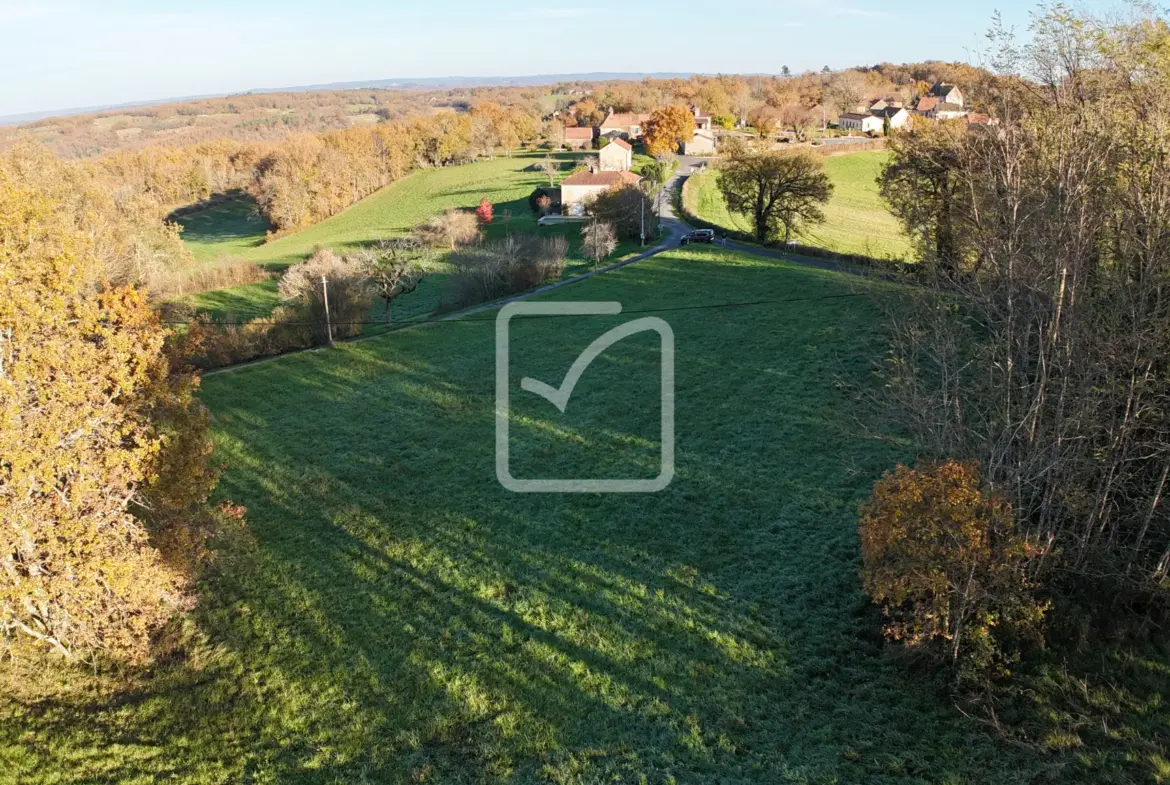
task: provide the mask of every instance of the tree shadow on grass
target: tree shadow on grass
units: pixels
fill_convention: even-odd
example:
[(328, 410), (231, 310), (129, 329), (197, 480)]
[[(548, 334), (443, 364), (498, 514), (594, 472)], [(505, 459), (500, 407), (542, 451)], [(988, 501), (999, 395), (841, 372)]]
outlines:
[[(121, 782), (149, 772), (181, 781), (380, 782), (715, 782), (1025, 782), (1050, 768), (1043, 759), (997, 743), (933, 691), (881, 656), (873, 636), (877, 620), (858, 589), (854, 506), (871, 476), (896, 458), (888, 444), (849, 434), (838, 422), (844, 402), (816, 356), (853, 351), (869, 312), (794, 311), (766, 322), (745, 312), (721, 317), (720, 331), (693, 317), (674, 320), (679, 351), (679, 477), (664, 493), (649, 495), (511, 494), (497, 485), (493, 471), (494, 324), (452, 324), (285, 360), (206, 380), (204, 394), (215, 413), (218, 451), (228, 467), (220, 493), (245, 506), (259, 546), (246, 563), (225, 565), (206, 587), (196, 619), (211, 643), (117, 697), (70, 697), (22, 708), (21, 727), (54, 742), (41, 760), (86, 782)], [(729, 285), (718, 266), (689, 259), (684, 283), (675, 262), (587, 289), (590, 299), (671, 300), (683, 284), (729, 299), (744, 285), (775, 295), (766, 266)], [(564, 366), (590, 337), (571, 323), (519, 324), (514, 361), (540, 373)], [(561, 425), (567, 448), (637, 434), (641, 415), (632, 406), (608, 419), (585, 417)], [(646, 347), (630, 344), (590, 371), (618, 386), (657, 367)], [(821, 291), (815, 276), (784, 289), (792, 295)], [(822, 330), (830, 312), (839, 329)]]

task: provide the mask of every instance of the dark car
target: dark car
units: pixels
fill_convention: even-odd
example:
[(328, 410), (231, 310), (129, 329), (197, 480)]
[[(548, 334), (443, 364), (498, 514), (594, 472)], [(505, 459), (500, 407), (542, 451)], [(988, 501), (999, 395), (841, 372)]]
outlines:
[(715, 238), (715, 234), (713, 230), (709, 229), (699, 229), (691, 232), (683, 237), (680, 242), (680, 245), (686, 245), (690, 243), (713, 243)]

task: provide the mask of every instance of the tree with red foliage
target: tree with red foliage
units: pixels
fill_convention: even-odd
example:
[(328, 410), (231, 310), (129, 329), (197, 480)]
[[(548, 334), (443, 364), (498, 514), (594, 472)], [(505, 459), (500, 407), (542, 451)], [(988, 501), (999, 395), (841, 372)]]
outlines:
[(493, 204), (484, 196), (476, 209), (475, 213), (480, 222), (484, 224), (488, 224), (492, 222), (493, 218)]

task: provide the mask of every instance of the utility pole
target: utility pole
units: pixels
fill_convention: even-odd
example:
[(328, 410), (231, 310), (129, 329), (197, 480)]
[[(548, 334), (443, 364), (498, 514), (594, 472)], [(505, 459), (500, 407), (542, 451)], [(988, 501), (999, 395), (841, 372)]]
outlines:
[(645, 194), (643, 193), (640, 202), (640, 233), (641, 245), (645, 247)]
[(324, 308), (326, 320), (328, 343), (331, 347), (334, 345), (328, 301), (327, 288), (327, 282), (326, 278), (323, 274), (321, 278), (323, 293)]

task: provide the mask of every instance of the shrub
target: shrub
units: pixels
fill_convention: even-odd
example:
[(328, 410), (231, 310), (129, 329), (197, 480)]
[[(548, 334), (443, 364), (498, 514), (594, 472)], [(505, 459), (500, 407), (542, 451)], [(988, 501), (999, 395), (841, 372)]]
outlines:
[[(307, 260), (291, 267), (282, 278), (279, 285), (281, 299), (297, 304), (302, 320), (310, 324), (315, 344), (325, 343), (328, 339), (326, 320), (325, 293), (327, 289), (329, 317), (335, 339), (353, 336), (360, 332), (361, 325), (370, 310), (373, 294), (368, 278), (354, 260), (338, 256), (328, 249), (320, 249)], [(323, 277), (327, 282), (327, 288), (322, 285)]]
[(484, 196), (480, 202), (475, 211), (476, 218), (483, 224), (490, 224), (493, 219), (493, 204)]
[(451, 207), (443, 213), (433, 216), (414, 230), (415, 236), (431, 247), (455, 250), (460, 247), (471, 245), (478, 240), (480, 232), (476, 215)]
[(859, 527), (863, 564), (861, 574), (864, 590), (883, 608), (885, 636), (948, 662), (959, 686), (979, 687), (1004, 674), (1019, 657), (1019, 645), (1026, 640), (1041, 642), (1039, 626), (1047, 605), (1033, 597), (1034, 586), (1027, 577), (1028, 564), (1038, 551), (1014, 533), (1011, 508), (1000, 496), (982, 491), (978, 466), (952, 460), (915, 469), (899, 466), (876, 483), (869, 501), (862, 506)]
[(152, 279), (150, 283), (151, 294), (155, 297), (181, 297), (185, 295), (260, 282), (270, 279), (271, 274), (263, 268), (253, 263), (234, 261), (229, 259), (213, 265), (206, 265), (187, 270), (169, 271)]
[(446, 301), (449, 307), (465, 307), (494, 299), (512, 293), (527, 290), (561, 274), (568, 248), (566, 238), (559, 236), (540, 238), (529, 236), (513, 237), (460, 250), (448, 258), (453, 270), (449, 280), (451, 298)]

